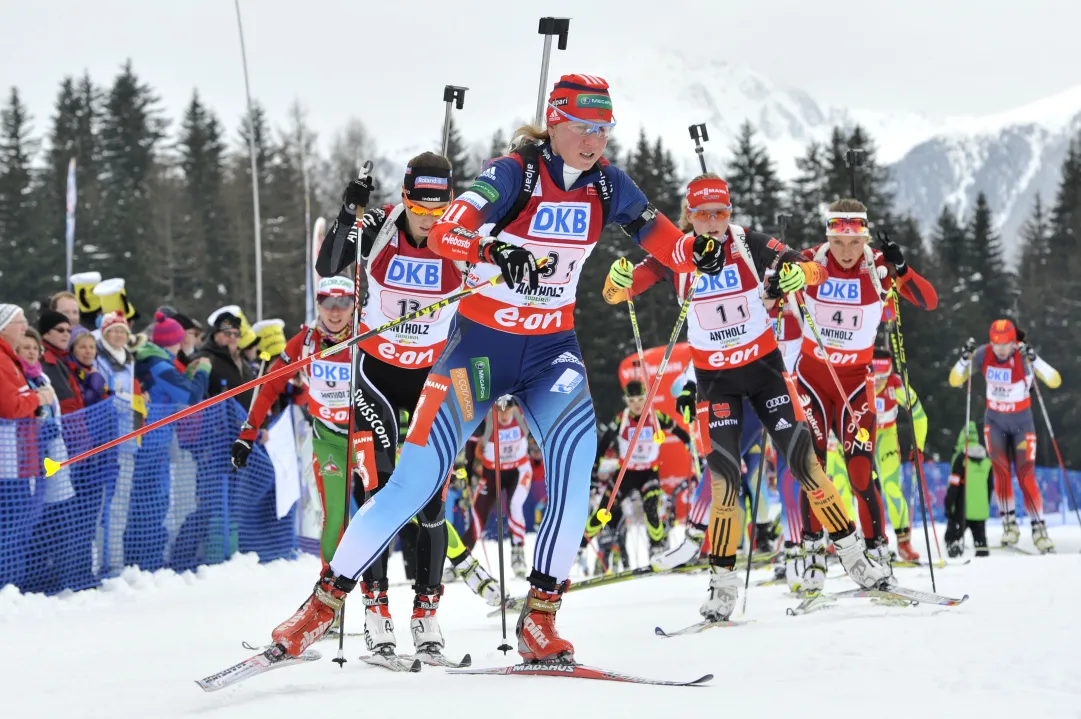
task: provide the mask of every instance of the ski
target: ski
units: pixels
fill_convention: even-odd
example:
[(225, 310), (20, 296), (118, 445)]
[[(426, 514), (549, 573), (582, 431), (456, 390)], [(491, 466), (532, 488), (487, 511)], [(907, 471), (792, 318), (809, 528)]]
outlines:
[(694, 686), (703, 684), (713, 679), (713, 674), (707, 674), (690, 681), (676, 681), (655, 679), (619, 673), (575, 663), (525, 663), (500, 667), (457, 669), (448, 669), (447, 674), (508, 675), (523, 675), (546, 676), (589, 679), (662, 686)]
[(969, 599), (969, 595), (965, 594), (960, 598), (954, 598), (943, 595), (911, 589), (895, 585), (889, 585), (884, 592), (885, 594), (897, 596), (907, 599), (915, 603), (923, 603), (944, 606), (956, 606), (961, 604)]
[(857, 588), (857, 589), (843, 591), (832, 595), (835, 599), (850, 598), (867, 598), (871, 599), (873, 603), (885, 605), (902, 606), (912, 606), (919, 603), (918, 602), (903, 596), (882, 590)]
[(806, 592), (803, 599), (797, 607), (790, 607), (786, 609), (787, 616), (800, 616), (833, 605), (837, 600), (831, 595), (815, 590), (814, 591)]
[(751, 623), (751, 621), (725, 620), (714, 621), (704, 620), (672, 632), (667, 632), (660, 627), (655, 627), (655, 635), (668, 638), (683, 635), (699, 633), (714, 628), (724, 628), (740, 626)]
[[(513, 613), (521, 610), (525, 603), (525, 597), (508, 597), (506, 601), (506, 609), (507, 613)], [(498, 605), (494, 609), (490, 610), (487, 614), (488, 617), (494, 617), (498, 616), (502, 613), (502, 609)]]
[(400, 658), (407, 661), (413, 659), (420, 661), (423, 664), (448, 668), (466, 668), (471, 666), (471, 656), (467, 653), (460, 661), (456, 662), (448, 658), (437, 650), (426, 652), (418, 652), (413, 655), (400, 655)]
[(206, 692), (216, 691), (249, 678), (279, 668), (319, 660), (322, 656), (320, 652), (312, 650), (305, 651), (298, 657), (289, 656), (278, 645), (273, 645), (260, 653), (250, 658), (217, 673), (195, 681)]
[(1039, 556), (1038, 552), (1022, 548), (1016, 545), (1000, 545), (998, 546), (992, 546), (988, 549), (995, 550), (1008, 550), (1021, 555), (1030, 556)]
[(379, 654), (359, 656), (360, 660), (370, 665), (384, 668), (396, 672), (404, 672), (415, 673), (421, 671), (422, 665), (420, 659), (413, 658), (391, 654), (387, 655)]

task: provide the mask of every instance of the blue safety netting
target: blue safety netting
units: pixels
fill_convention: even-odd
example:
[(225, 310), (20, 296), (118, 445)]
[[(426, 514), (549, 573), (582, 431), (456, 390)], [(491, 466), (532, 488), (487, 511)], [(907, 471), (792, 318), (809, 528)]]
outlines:
[(183, 409), (176, 405), (150, 405), (145, 420), (125, 400), (115, 397), (59, 419), (0, 421), (0, 587), (12, 583), (23, 591), (53, 593), (97, 586), (105, 578), (118, 575), (128, 565), (151, 571), (166, 568), (182, 571), (222, 561), (237, 552), (255, 552), (263, 562), (292, 555), (296, 546), (294, 509), (279, 521), (275, 505), (275, 471), (265, 451), (258, 445), (245, 470), (234, 471), (230, 462), (230, 447), (246, 414), (238, 403), (231, 399), (65, 468), (52, 477), (44, 478), (43, 457), (64, 460)]

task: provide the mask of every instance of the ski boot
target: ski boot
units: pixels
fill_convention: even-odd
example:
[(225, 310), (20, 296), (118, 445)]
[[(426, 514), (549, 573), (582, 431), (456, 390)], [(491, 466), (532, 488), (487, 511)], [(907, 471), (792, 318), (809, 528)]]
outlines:
[[(852, 579), (866, 589), (872, 589), (888, 583), (891, 573), (888, 563), (884, 567), (872, 552), (874, 550), (868, 550), (862, 538), (853, 531), (846, 536), (837, 539), (833, 541), (841, 562)], [(888, 546), (876, 548), (880, 550), (889, 551)]]
[(988, 546), (985, 541), (981, 544), (978, 540), (975, 544), (975, 556), (979, 558), (982, 557), (990, 557), (990, 551)]
[(526, 578), (528, 566), (526, 563), (523, 546), (519, 545), (512, 545), (511, 550), (511, 566), (515, 577), (522, 579)]
[(355, 588), (356, 582), (345, 577), (334, 577), (333, 573), (328, 569), (316, 584), (313, 593), (298, 609), (293, 616), (272, 631), (272, 641), (279, 646), (289, 655), (296, 657), (327, 632), (335, 620), (348, 593)]
[[(555, 623), (555, 615), (561, 605), (561, 598), (569, 584), (569, 580), (557, 585), (553, 577), (541, 574), (534, 569), (529, 578), (531, 586), (516, 626), (516, 635), (518, 639), (518, 652), (526, 662), (572, 663), (574, 659), (574, 649), (571, 643), (559, 636)], [(544, 587), (536, 586), (543, 583)]]
[(773, 544), (774, 537), (772, 533), (772, 523), (766, 522), (764, 523), (759, 523), (755, 525), (755, 533), (754, 546), (756, 554), (765, 555), (771, 554), (774, 551)]
[(651, 564), (655, 572), (666, 571), (696, 561), (700, 555), (705, 536), (705, 530), (693, 525), (688, 525), (683, 542), (678, 546), (652, 559)]
[(921, 559), (919, 553), (915, 551), (911, 544), (911, 530), (908, 528), (896, 531), (897, 548), (897, 552), (902, 560), (910, 562), (917, 562)]
[(437, 654), (441, 652), (445, 644), (436, 614), (443, 589), (442, 585), (433, 587), (416, 587), (416, 592), (410, 626), (415, 648), (417, 653)]
[(803, 568), (800, 591), (807, 592), (822, 591), (827, 573), (826, 542), (824, 529), (816, 534), (804, 533), (802, 540), (801, 553), (803, 557)]
[(469, 588), (490, 606), (496, 607), (500, 605), (500, 594), (498, 586), (493, 577), (480, 565), (478, 561), (470, 555), (466, 554), (467, 559), (456, 566), (456, 570)]
[(1003, 529), (1002, 538), (1002, 546), (1013, 546), (1018, 543), (1020, 536), (1020, 532), (1014, 511), (1007, 511), (1002, 513), (1002, 525)]
[(1055, 549), (1054, 544), (1048, 535), (1045, 521), (1041, 520), (1033, 520), (1031, 523), (1032, 539), (1038, 551), (1042, 554), (1054, 553)]
[(784, 572), (783, 576), (791, 593), (797, 593), (803, 590), (803, 576), (806, 565), (806, 561), (802, 544), (785, 540), (784, 559), (783, 568)]
[(949, 558), (959, 558), (963, 556), (965, 547), (964, 539), (957, 539), (959, 540), (954, 540), (947, 543), (947, 553)]
[(874, 558), (880, 566), (884, 568), (887, 572), (887, 577), (892, 577), (893, 573), (892, 563), (893, 559), (893, 555), (889, 547), (887, 538), (883, 537), (876, 546), (870, 547), (867, 550), (868, 555)]
[(390, 614), (387, 596), (387, 580), (377, 580), (370, 583), (364, 582), (361, 585), (363, 596), (365, 627), (364, 635), (367, 648), (374, 654), (395, 655), (396, 645), (393, 621)]
[(732, 568), (724, 568), (716, 566), (711, 566), (711, 576), (709, 586), (709, 597), (699, 610), (701, 615), (708, 621), (714, 622), (727, 620), (733, 611), (737, 600), (740, 581), (738, 573)]

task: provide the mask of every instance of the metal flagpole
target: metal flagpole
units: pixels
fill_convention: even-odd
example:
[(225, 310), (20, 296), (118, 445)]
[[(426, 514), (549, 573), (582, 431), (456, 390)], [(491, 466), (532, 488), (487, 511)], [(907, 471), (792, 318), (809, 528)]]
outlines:
[(234, 0), (237, 19), (238, 33), (241, 49), (247, 106), (247, 119), (249, 138), (249, 147), (251, 159), (254, 234), (256, 309), (256, 321), (261, 321), (263, 317), (262, 266), (260, 208), (258, 182), (258, 167), (255, 142), (254, 122), (246, 55), (239, 0)]

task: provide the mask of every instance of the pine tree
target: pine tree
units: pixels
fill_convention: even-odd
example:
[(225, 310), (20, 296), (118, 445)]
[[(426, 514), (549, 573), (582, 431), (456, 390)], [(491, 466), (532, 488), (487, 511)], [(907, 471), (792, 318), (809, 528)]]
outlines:
[(795, 160), (799, 173), (791, 183), (788, 190), (788, 208), (791, 215), (791, 223), (785, 234), (786, 243), (790, 246), (799, 249), (810, 247), (821, 243), (824, 238), (824, 206), (828, 179), (826, 157), (826, 149), (822, 145), (812, 142), (808, 147), (804, 156)]
[(776, 171), (765, 147), (755, 143), (755, 131), (751, 122), (744, 122), (740, 129), (740, 133), (732, 150), (733, 156), (728, 165), (726, 176), (734, 208), (733, 222), (750, 229), (763, 231), (776, 225), (776, 216), (780, 210), (783, 186), (777, 176)]
[(38, 292), (48, 289), (48, 278), (41, 277), (37, 263), (31, 261), (35, 253), (37, 221), (36, 197), (32, 185), (31, 165), (39, 149), (39, 143), (30, 137), (30, 117), (17, 89), (12, 87), (7, 102), (0, 111), (0, 277), (5, 293), (5, 302), (28, 306)]
[(491, 160), (505, 155), (508, 149), (509, 142), (503, 129), (499, 129), (493, 134), (487, 157), (484, 160)]
[(972, 312), (988, 325), (997, 318), (1015, 315), (1012, 305), (1012, 278), (1006, 269), (1000, 241), (993, 228), (993, 216), (984, 193), (979, 192), (976, 207), (966, 233), (966, 239), (969, 244), (968, 255), (972, 268), (969, 284), (973, 296), (978, 298)]
[(41, 275), (51, 280), (50, 285), (38, 292), (41, 299), (66, 284), (65, 271), (66, 264), (65, 223), (67, 200), (67, 178), (69, 163), (73, 157), (76, 161), (77, 201), (73, 271), (77, 273), (94, 269), (93, 255), (97, 250), (103, 212), (100, 189), (101, 157), (100, 127), (102, 114), (102, 92), (91, 80), (87, 74), (77, 82), (68, 77), (63, 80), (57, 97), (38, 195), (41, 229), (36, 249)]
[(204, 317), (217, 308), (229, 302), (236, 264), (235, 247), (228, 239), (228, 227), (223, 195), (225, 180), (225, 147), (218, 118), (202, 103), (196, 91), (186, 109), (177, 146), (179, 170), (182, 174), (180, 212), (173, 235), (175, 248), (173, 266), (176, 280), (173, 302), (197, 317)]
[(153, 221), (153, 201), (151, 185), (156, 171), (155, 154), (165, 128), (156, 105), (158, 100), (149, 87), (139, 80), (128, 61), (115, 80), (106, 100), (100, 131), (102, 155), (101, 198), (103, 208), (102, 231), (97, 239), (99, 252), (90, 268), (100, 270), (104, 276), (123, 276), (132, 288), (128, 296), (136, 306), (156, 306), (167, 292), (159, 233)]
[(1052, 320), (1054, 314), (1046, 310), (1055, 304), (1046, 281), (1056, 273), (1050, 244), (1051, 228), (1050, 219), (1041, 198), (1038, 194), (1034, 201), (1032, 213), (1022, 230), (1022, 248), (1017, 280), (1019, 310), (1017, 319), (1028, 335), (1037, 341), (1050, 335), (1055, 329)]
[(322, 214), (331, 223), (341, 208), (343, 191), (347, 184), (357, 177), (361, 165), (366, 161), (372, 161), (374, 165), (372, 176), (375, 181), (375, 188), (370, 201), (373, 206), (386, 203), (400, 203), (402, 181), (405, 167), (390, 163), (379, 155), (373, 139), (363, 122), (351, 118), (344, 127), (331, 138), (329, 155), (312, 165), (318, 169), (313, 182), (318, 214)]
[(273, 151), (264, 109), (254, 101), (251, 113), (244, 116), (238, 130), (238, 140), (228, 160), (229, 180), (226, 194), (229, 218), (230, 238), (233, 244), (231, 251), (236, 259), (236, 265), (233, 269), (235, 278), (229, 304), (238, 304), (250, 319), (258, 315), (256, 304), (254, 231), (254, 215), (252, 188), (251, 145), (248, 138), (254, 138), (260, 198), (260, 241), (263, 246), (263, 285), (265, 309), (267, 291), (272, 278), (266, 273), (266, 218), (275, 212), (268, 204), (266, 193), (270, 175), (270, 162)]

